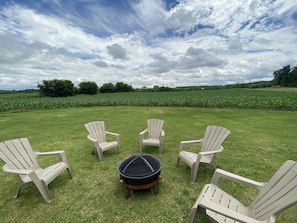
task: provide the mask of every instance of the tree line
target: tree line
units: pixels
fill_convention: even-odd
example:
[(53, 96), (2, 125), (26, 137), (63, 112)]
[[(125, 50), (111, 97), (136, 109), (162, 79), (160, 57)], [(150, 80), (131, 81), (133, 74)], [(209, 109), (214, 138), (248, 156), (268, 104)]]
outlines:
[(131, 85), (122, 82), (118, 82), (114, 85), (113, 83), (107, 83), (103, 84), (100, 89), (96, 83), (91, 81), (79, 83), (78, 87), (75, 87), (72, 81), (68, 80), (64, 80), (55, 79), (51, 80), (43, 80), (41, 84), (39, 82), (37, 86), (39, 88), (39, 92), (42, 96), (59, 97), (71, 96), (79, 94), (85, 94), (94, 95), (98, 93), (98, 92), (102, 93), (123, 92), (129, 92), (134, 91), (134, 90)]
[(94, 95), (98, 93), (104, 93), (127, 92), (165, 92), (180, 91), (203, 90), (210, 90), (232, 88), (264, 88), (272, 86), (272, 81), (267, 81), (255, 82), (251, 83), (223, 85), (209, 86), (191, 86), (171, 88), (170, 87), (160, 86), (156, 85), (151, 88), (143, 87), (139, 89), (134, 89), (132, 86), (122, 82), (117, 82), (116, 84), (110, 83), (105, 83), (99, 88), (95, 82), (83, 82), (79, 83), (78, 87), (75, 87), (73, 83), (69, 80), (61, 80), (56, 79), (52, 80), (43, 80), (42, 83), (37, 85), (39, 89), (38, 91), (41, 96), (57, 97), (74, 96), (72, 95), (83, 94)]
[(288, 65), (280, 69), (273, 72), (273, 80), (269, 81), (265, 81), (239, 84), (241, 83), (228, 85), (216, 86), (191, 86), (171, 88), (169, 87), (155, 85), (153, 88), (142, 87), (141, 89), (135, 89), (130, 85), (123, 82), (117, 82), (116, 84), (110, 83), (104, 83), (100, 88), (96, 83), (91, 81), (79, 83), (78, 87), (75, 87), (71, 80), (61, 80), (57, 79), (49, 80), (43, 80), (42, 83), (38, 83), (39, 93), (43, 96), (56, 97), (60, 97), (71, 96), (79, 94), (85, 94), (94, 95), (98, 93), (129, 92), (139, 91), (146, 92), (165, 92), (174, 91), (197, 90), (206, 90), (228, 88), (263, 88), (275, 86), (288, 87), (297, 87), (297, 66), (292, 68)]
[(91, 81), (79, 83), (78, 87), (75, 87), (71, 80), (64, 80), (54, 79), (52, 80), (43, 80), (41, 84), (39, 82), (37, 86), (39, 88), (39, 92), (41, 96), (57, 97), (74, 96), (72, 95), (83, 94), (94, 95), (98, 93), (103, 93), (126, 92), (132, 92), (136, 91), (151, 92), (166, 92), (170, 91), (185, 90), (181, 88), (173, 88), (162, 86), (158, 86), (156, 85), (152, 88), (144, 87), (140, 89), (135, 89), (130, 85), (126, 83), (122, 82), (118, 82), (114, 84), (110, 82), (108, 83), (104, 83), (100, 88), (96, 83)]

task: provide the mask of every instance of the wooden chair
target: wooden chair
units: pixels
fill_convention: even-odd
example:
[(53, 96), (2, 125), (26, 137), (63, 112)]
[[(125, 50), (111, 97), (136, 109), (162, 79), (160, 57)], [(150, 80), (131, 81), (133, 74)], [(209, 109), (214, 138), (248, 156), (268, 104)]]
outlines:
[[(90, 122), (84, 125), (87, 130), (89, 134), (88, 134), (87, 138), (94, 143), (94, 148), (92, 153), (94, 153), (95, 149), (97, 150), (98, 156), (100, 161), (104, 160), (103, 159), (103, 152), (117, 147), (118, 148), (118, 152), (120, 152), (120, 135), (112, 132), (106, 131), (104, 121), (93, 121), (95, 122)], [(108, 142), (106, 137), (109, 135), (114, 138), (114, 141), (110, 141)]]
[[(277, 215), (289, 208), (297, 203), (297, 162), (288, 159), (267, 183), (259, 182), (242, 177), (220, 169), (217, 169), (214, 174), (210, 184), (206, 184), (202, 190), (198, 198), (192, 208), (187, 223), (193, 223), (197, 211), (202, 212), (213, 222), (223, 223), (221, 222), (232, 223), (244, 222), (247, 223), (275, 223)], [(225, 178), (259, 190), (259, 193), (249, 206), (244, 206), (241, 202), (222, 190), (218, 185), (219, 178)]]
[[(205, 133), (204, 138), (198, 140), (182, 141), (180, 143), (180, 148), (177, 163), (177, 167), (179, 164), (179, 160), (182, 159), (187, 165), (191, 167), (191, 174), (190, 181), (195, 182), (198, 170), (199, 165), (200, 163), (207, 164), (211, 165), (215, 170), (216, 168), (214, 162), (214, 158), (217, 153), (221, 152), (225, 149), (222, 145), (225, 140), (231, 132), (227, 129), (219, 126), (207, 126)], [(202, 144), (200, 152), (196, 153), (185, 150), (188, 145), (198, 144), (198, 143)]]
[[(66, 156), (64, 151), (42, 152), (33, 152), (30, 144), (27, 138), (20, 138), (6, 141), (0, 143), (0, 158), (5, 164), (3, 167), (3, 171), (8, 173), (17, 174), (20, 178), (20, 185), (15, 196), (15, 197), (19, 197), (21, 190), (23, 186), (29, 183), (34, 183), (46, 202), (51, 202), (51, 197), (48, 188), (48, 184), (51, 182), (65, 170), (67, 170), (70, 178), (72, 179), (72, 175), (67, 161)], [(36, 158), (40, 156), (58, 156), (59, 162), (43, 169), (39, 165)]]
[(148, 119), (147, 122), (147, 128), (141, 132), (139, 133), (140, 143), (140, 153), (142, 153), (142, 147), (145, 145), (154, 146), (158, 146), (159, 148), (159, 153), (162, 154), (163, 148), (163, 144), (165, 136), (165, 131), (161, 128), (163, 128), (164, 121), (159, 119)]

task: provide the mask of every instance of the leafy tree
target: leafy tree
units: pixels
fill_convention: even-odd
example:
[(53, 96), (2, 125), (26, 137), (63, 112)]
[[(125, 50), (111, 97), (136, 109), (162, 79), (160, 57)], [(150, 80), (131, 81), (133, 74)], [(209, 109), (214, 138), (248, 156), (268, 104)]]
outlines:
[(164, 92), (174, 91), (173, 90), (173, 89), (169, 87), (161, 86), (159, 89), (159, 91)]
[(275, 71), (274, 70), (273, 76), (274, 74), (273, 84), (277, 86), (277, 85), (285, 87), (288, 86), (289, 75), (290, 69), (290, 65), (288, 65), (279, 70)]
[(133, 90), (132, 86), (122, 82), (117, 82), (115, 86), (115, 91), (118, 92), (132, 92)]
[(155, 92), (159, 92), (160, 91), (160, 87), (157, 85), (153, 86), (153, 87), (152, 91)]
[(94, 82), (83, 82), (79, 83), (79, 93), (84, 94), (94, 95), (97, 94), (99, 89), (98, 88), (97, 84)]
[(291, 70), (289, 74), (289, 79), (288, 77), (289, 81), (289, 87), (297, 87), (297, 66), (296, 66), (292, 69)]
[(56, 97), (60, 97), (71, 96), (74, 94), (74, 84), (69, 80), (62, 80), (55, 79), (51, 80), (44, 80), (43, 79), (42, 84), (38, 84), (37, 86), (39, 89), (40, 94), (44, 96)]
[(281, 69), (273, 72), (274, 76), (273, 83), (274, 85), (278, 85), (284, 87), (297, 87), (297, 67), (295, 66), (294, 68), (290, 68), (290, 65), (287, 65)]
[(107, 83), (103, 84), (99, 89), (99, 92), (102, 93), (111, 93), (115, 91), (115, 86), (111, 83)]
[(147, 87), (145, 86), (144, 86), (140, 89), (144, 92), (148, 91)]

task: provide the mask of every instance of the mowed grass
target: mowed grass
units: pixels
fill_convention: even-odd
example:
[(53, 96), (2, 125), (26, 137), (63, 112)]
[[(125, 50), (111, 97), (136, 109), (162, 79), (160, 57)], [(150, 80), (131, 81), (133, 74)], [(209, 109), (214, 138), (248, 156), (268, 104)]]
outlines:
[[(201, 139), (207, 125), (218, 125), (228, 128), (232, 132), (224, 144), (225, 149), (223, 153), (217, 155), (215, 162), (219, 168), (260, 181), (267, 181), (282, 164), (288, 159), (297, 160), (296, 124), (297, 120), (296, 112), (287, 112), (252, 110), (151, 107), (110, 106), (112, 107), (71, 108), (19, 113), (0, 113), (0, 141), (16, 138), (27, 137), (35, 151), (44, 151), (65, 150), (74, 178), (69, 180), (66, 172), (58, 177), (48, 186), (52, 197), (52, 202), (47, 205), (33, 184), (23, 189), (19, 198), (13, 198), (18, 186), (18, 177), (14, 175), (0, 172), (0, 222), (124, 222), (185, 222), (189, 214), (191, 208), (204, 184), (209, 183), (213, 174), (213, 170), (207, 166), (200, 166), (196, 183), (190, 183), (190, 168), (182, 161), (177, 169), (176, 164), (180, 140)], [(122, 186), (119, 182), (118, 166), (121, 161), (139, 152), (139, 132), (146, 128), (146, 120), (150, 118), (159, 118), (165, 120), (164, 129), (166, 134), (163, 154), (159, 155), (158, 148), (147, 147), (142, 151), (160, 159), (163, 163), (162, 174), (163, 178), (160, 184), (160, 194), (154, 196), (148, 191), (135, 192), (133, 196), (128, 200), (124, 198)], [(86, 138), (87, 134), (83, 124), (96, 120), (104, 120), (107, 130), (119, 133), (121, 141), (121, 153), (117, 153), (116, 149), (104, 152), (104, 162), (99, 162), (97, 155), (91, 155), (93, 144)], [(257, 193), (253, 190), (224, 180), (219, 185), (246, 204), (250, 202)], [(278, 217), (277, 222), (295, 222), (297, 218), (297, 205), (285, 211)], [(46, 165), (55, 161), (51, 159), (41, 159), (40, 164)], [(198, 216), (196, 221), (201, 223), (208, 222), (203, 216)]]

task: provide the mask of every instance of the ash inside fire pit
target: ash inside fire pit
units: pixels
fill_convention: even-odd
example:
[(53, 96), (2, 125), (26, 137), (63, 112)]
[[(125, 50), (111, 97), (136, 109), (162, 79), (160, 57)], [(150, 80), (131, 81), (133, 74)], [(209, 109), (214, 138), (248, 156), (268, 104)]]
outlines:
[(160, 174), (162, 165), (162, 162), (158, 159), (152, 156), (148, 155), (134, 155), (129, 158), (123, 161), (118, 167), (119, 174), (121, 179), (124, 180), (125, 184), (132, 185), (142, 185), (149, 184), (157, 180)]

